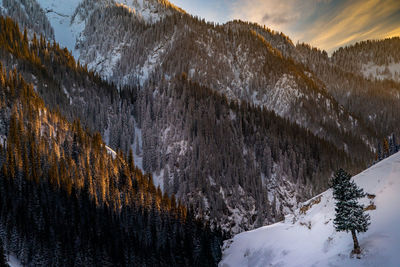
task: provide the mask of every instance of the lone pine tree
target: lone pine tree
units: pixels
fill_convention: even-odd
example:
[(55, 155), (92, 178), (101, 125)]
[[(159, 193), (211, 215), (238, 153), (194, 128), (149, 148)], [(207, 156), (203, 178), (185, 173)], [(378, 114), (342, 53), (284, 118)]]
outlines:
[(365, 196), (363, 189), (359, 188), (351, 179), (351, 175), (346, 172), (342, 169), (340, 169), (335, 174), (332, 181), (333, 191), (333, 195), (336, 201), (336, 216), (334, 220), (334, 223), (336, 231), (342, 231), (351, 232), (352, 234), (354, 245), (353, 254), (360, 254), (361, 250), (357, 238), (356, 232), (366, 232), (370, 223), (370, 216), (364, 212), (363, 205), (358, 203), (358, 199)]

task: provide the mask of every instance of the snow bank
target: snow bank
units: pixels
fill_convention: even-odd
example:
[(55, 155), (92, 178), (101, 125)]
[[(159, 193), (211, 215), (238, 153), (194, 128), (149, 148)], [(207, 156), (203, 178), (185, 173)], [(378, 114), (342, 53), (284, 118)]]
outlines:
[(335, 203), (331, 189), (304, 204), (303, 207), (310, 203), (309, 208), (298, 209), (295, 214), (286, 216), (285, 221), (279, 223), (236, 235), (233, 239), (225, 242), (222, 260), (219, 267), (248, 266), (348, 266), (354, 267), (359, 266), (400, 266), (400, 211), (399, 207), (400, 201), (400, 153), (386, 159), (354, 177), (355, 182), (367, 193), (377, 196), (373, 199), (366, 198), (362, 200), (367, 207), (372, 202), (377, 206), (376, 210), (369, 211), (371, 218), (371, 225), (369, 231), (358, 235), (363, 252), (361, 259), (351, 258), (350, 253), (354, 244), (350, 233), (337, 233), (334, 228), (333, 221), (335, 214), (334, 207)]

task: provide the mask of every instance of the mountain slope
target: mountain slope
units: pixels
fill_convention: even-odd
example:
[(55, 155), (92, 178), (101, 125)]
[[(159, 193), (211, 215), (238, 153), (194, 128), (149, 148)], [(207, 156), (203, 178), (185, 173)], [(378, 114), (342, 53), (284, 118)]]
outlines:
[(332, 56), (332, 61), (341, 66), (348, 71), (357, 73), (364, 76), (365, 78), (373, 80), (374, 79), (383, 80), (385, 79), (400, 82), (400, 37), (394, 37), (381, 40), (370, 40), (357, 43), (353, 45), (341, 48), (334, 52)]
[[(193, 18), (181, 12), (175, 12), (161, 21), (151, 24), (144, 22), (126, 7), (114, 5), (89, 8), (102, 2), (87, 0), (76, 16), (87, 19), (84, 36), (79, 48), (94, 66), (100, 63), (97, 72), (108, 66), (106, 61), (115, 59), (112, 55), (116, 45), (122, 44), (121, 59), (111, 70), (116, 79), (134, 86), (117, 88), (102, 81), (93, 73), (86, 74), (84, 67), (78, 66), (71, 55), (56, 43), (46, 52), (44, 38), (31, 42), (45, 68), (44, 75), (26, 60), (21, 60), (15, 49), (10, 50), (13, 55), (5, 54), (3, 60), (8, 67), (16, 66), (26, 79), (33, 83), (48, 106), (60, 109), (60, 113), (70, 119), (77, 117), (91, 130), (100, 132), (108, 145), (114, 150), (135, 151), (135, 159), (145, 171), (153, 174), (154, 182), (170, 195), (175, 194), (186, 203), (193, 205), (198, 216), (205, 216), (234, 233), (274, 222), (297, 207), (297, 203), (325, 190), (331, 171), (340, 166), (360, 168), (371, 156), (369, 148), (356, 132), (366, 136), (371, 135), (323, 89), (305, 74), (303, 68), (284, 58), (259, 35), (251, 31), (213, 25)], [(182, 62), (189, 62), (198, 69), (192, 71)], [(236, 77), (230, 95), (226, 89)], [(241, 51), (250, 51), (254, 45), (256, 52), (243, 55)], [(262, 80), (250, 79), (246, 74), (254, 74)], [(193, 40), (199, 41), (198, 48), (192, 49)], [(223, 52), (225, 48), (232, 54), (227, 58)], [(208, 57), (201, 59), (197, 52)], [(302, 129), (293, 123), (308, 127)], [(233, 62), (234, 70), (230, 66), (229, 61)], [(242, 196), (240, 202), (235, 196)], [(278, 112), (278, 117), (270, 110)]]
[[(35, 40), (29, 44), (12, 19), (0, 17), (0, 135), (1, 139), (0, 150), (0, 239), (4, 241), (7, 251), (15, 254), (23, 265), (34, 266), (214, 266), (220, 257), (221, 236), (203, 221), (195, 219), (192, 210), (187, 208), (173, 195), (169, 197), (153, 184), (151, 176), (143, 174), (135, 165), (132, 154), (126, 157), (121, 151), (114, 153), (104, 143), (99, 133), (85, 129), (77, 118), (71, 123), (57, 111), (48, 107), (38, 94), (40, 82), (47, 81), (40, 91), (61, 92), (60, 87), (53, 84), (51, 77), (68, 69), (70, 75), (75, 76), (71, 81), (79, 83), (79, 75), (87, 84), (96, 85), (94, 76), (75, 64), (67, 52), (55, 45)], [(17, 69), (3, 68), (9, 64), (20, 67), (24, 72), (24, 76), (33, 77), (38, 83), (28, 84)], [(32, 70), (32, 64), (36, 71), (27, 75), (28, 70)], [(100, 82), (98, 90), (105, 89)], [(12, 64), (11, 58), (20, 64)], [(50, 100), (49, 94), (41, 92)], [(42, 58), (44, 50), (47, 59)]]
[[(383, 65), (378, 68), (384, 69), (385, 62), (391, 62), (396, 65), (397, 59), (395, 46), (398, 42), (396, 38), (387, 40), (362, 42), (353, 46), (342, 48), (337, 51), (330, 57), (323, 51), (313, 48), (306, 44), (297, 44), (295, 53), (286, 55), (291, 57), (311, 70), (325, 86), (330, 95), (348, 111), (369, 127), (373, 131), (377, 137), (382, 138), (393, 133), (399, 134), (398, 122), (400, 121), (400, 116), (398, 111), (400, 108), (400, 83), (390, 80), (383, 80), (372, 78), (366, 78), (360, 70), (364, 63), (369, 64), (370, 60), (376, 62), (371, 65)], [(393, 44), (393, 48), (388, 44)]]
[[(183, 13), (175, 13), (149, 26), (136, 19), (135, 14), (117, 6), (107, 6), (106, 11), (98, 8), (93, 11), (86, 24), (82, 39), (78, 44), (80, 55), (79, 60), (108, 80), (120, 85), (139, 84), (143, 86), (151, 80), (153, 86), (160, 85), (160, 79), (170, 79), (184, 72), (192, 80), (227, 96), (229, 100), (244, 101), (268, 109), (293, 122), (308, 129), (316, 135), (332, 142), (340, 148), (350, 150), (352, 146), (366, 146), (373, 133), (357, 118), (342, 108), (327, 92), (324, 87), (319, 85), (315, 77), (303, 67), (284, 57), (278, 49), (273, 48), (265, 38), (248, 26), (238, 27), (234, 24), (216, 25), (202, 21)], [(353, 136), (353, 142), (347, 142), (342, 139), (342, 132)]]
[[(316, 135), (332, 142), (341, 149), (350, 150), (364, 146), (364, 151), (372, 142), (373, 134), (364, 123), (341, 107), (317, 81), (315, 77), (300, 65), (293, 64), (290, 59), (282, 58), (281, 52), (287, 50), (278, 43), (290, 42), (288, 38), (274, 33), (267, 36), (251, 25), (236, 22), (218, 26), (200, 20), (187, 14), (167, 1), (151, 0), (100, 0), (70, 1), (60, 5), (55, 0), (47, 0), (39, 2), (54, 29), (56, 41), (68, 48), (79, 61), (98, 73), (104, 78), (119, 85), (142, 86), (151, 79), (153, 83), (160, 84), (152, 76), (162, 73), (165, 79), (169, 79), (184, 72), (193, 80), (225, 95), (232, 100), (245, 101), (268, 109), (310, 130)], [(351, 141), (340, 138), (343, 132), (353, 137)], [(357, 155), (369, 154), (365, 151)]]
[(54, 31), (53, 27), (45, 13), (42, 8), (37, 1), (6, 0), (0, 0), (0, 15), (6, 16), (6, 15), (19, 22), (19, 25), (39, 34), (43, 35), (50, 39), (54, 39)]
[(347, 233), (336, 233), (333, 225), (334, 213), (334, 202), (331, 189), (307, 202), (302, 206), (310, 208), (298, 209), (295, 214), (286, 216), (285, 221), (269, 226), (264, 227), (237, 235), (232, 240), (226, 241), (222, 260), (218, 266), (224, 267), (233, 266), (377, 266), (398, 266), (400, 259), (399, 251), (400, 247), (400, 232), (398, 227), (400, 223), (400, 212), (397, 207), (400, 202), (400, 153), (397, 153), (352, 178), (366, 193), (376, 195), (375, 199), (363, 199), (364, 204), (368, 206), (372, 202), (376, 205), (377, 209), (368, 212), (371, 216), (371, 227), (366, 233), (359, 234), (359, 239), (363, 252), (362, 259), (350, 258), (349, 255), (353, 245), (351, 235)]
[[(184, 72), (193, 80), (225, 95), (232, 100), (243, 100), (268, 109), (308, 129), (318, 136), (328, 140), (340, 148), (349, 151), (363, 147), (364, 151), (353, 155), (369, 154), (365, 150), (373, 149), (376, 139), (393, 132), (391, 120), (382, 131), (374, 132), (374, 126), (393, 112), (387, 108), (380, 114), (369, 112), (367, 116), (363, 116), (359, 109), (350, 107), (342, 97), (349, 86), (344, 82), (337, 84), (330, 83), (314, 69), (314, 54), (302, 51), (301, 46), (294, 46), (288, 37), (257, 25), (236, 21), (230, 22), (220, 26), (202, 21), (187, 14), (167, 1), (153, 0), (103, 0), (99, 1), (89, 0), (80, 1), (76, 0), (59, 5), (53, 0), (39, 2), (55, 30), (56, 40), (72, 51), (73, 55), (89, 68), (108, 80), (120, 85), (134, 86), (148, 82), (152, 75), (162, 73), (165, 79), (169, 79)], [(375, 97), (380, 101), (385, 101), (387, 107), (394, 106), (380, 96), (368, 95), (362, 99), (356, 94), (357, 104), (364, 107), (368, 97)], [(352, 140), (344, 139), (343, 134), (350, 136)], [(326, 66), (332, 63), (328, 60)], [(160, 82), (152, 79), (156, 84)]]

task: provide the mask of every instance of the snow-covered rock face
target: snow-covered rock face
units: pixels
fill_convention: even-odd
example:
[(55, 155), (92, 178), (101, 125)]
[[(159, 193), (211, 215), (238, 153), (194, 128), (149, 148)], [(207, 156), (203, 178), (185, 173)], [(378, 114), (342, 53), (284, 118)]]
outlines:
[(272, 90), (268, 93), (267, 102), (266, 106), (270, 109), (275, 111), (279, 116), (284, 117), (290, 115), (289, 113), (294, 105), (295, 105), (295, 101), (305, 95), (296, 87), (298, 87), (293, 77), (289, 75), (284, 74), (277, 82)]
[(81, 0), (70, 0), (66, 1), (48, 0), (38, 0), (39, 5), (41, 6), (50, 22), (54, 30), (55, 38), (60, 44), (68, 48), (76, 57), (75, 48), (75, 43), (78, 36), (83, 29), (84, 25), (80, 24), (71, 25), (71, 18), (76, 8)]
[(366, 170), (353, 178), (359, 187), (363, 188), (366, 193), (377, 196), (372, 199), (366, 198), (362, 200), (364, 205), (368, 207), (372, 202), (378, 209), (369, 211), (371, 218), (371, 224), (368, 232), (358, 234), (360, 244), (363, 251), (360, 259), (350, 257), (353, 243), (350, 233), (336, 232), (333, 223), (335, 215), (335, 204), (331, 189), (307, 202), (292, 215), (288, 215), (283, 222), (264, 227), (237, 235), (231, 240), (226, 241), (224, 247), (223, 258), (219, 265), (221, 267), (246, 266), (350, 266), (399, 266), (400, 260), (400, 212), (398, 208), (400, 201), (400, 152)]
[(54, 32), (52, 27), (45, 13), (42, 9), (40, 5), (34, 0), (30, 1), (22, 0), (0, 0), (0, 15), (10, 17), (19, 23), (20, 29), (27, 28), (29, 36), (32, 37), (33, 33), (40, 34), (50, 39), (54, 39)]
[(136, 13), (139, 19), (143, 19), (146, 23), (154, 23), (160, 21), (164, 16), (172, 14), (171, 10), (167, 7), (181, 11), (170, 3), (166, 2), (166, 6), (161, 5), (157, 0), (148, 1), (150, 0), (114, 0), (117, 5), (123, 6)]
[(382, 80), (386, 79), (395, 81), (396, 82), (400, 82), (400, 62), (396, 63), (393, 62), (389, 64), (380, 66), (372, 62), (367, 63), (369, 64), (362, 64), (361, 68), (361, 72), (365, 78), (370, 79), (375, 79)]
[[(76, 58), (79, 58), (79, 49), (77, 49), (77, 44), (81, 38), (84, 38), (82, 34), (85, 28), (86, 22), (92, 12), (97, 8), (103, 8), (107, 6), (121, 6), (126, 8), (130, 12), (134, 13), (137, 18), (142, 20), (149, 24), (157, 22), (165, 16), (172, 14), (172, 10), (182, 11), (166, 1), (163, 4), (156, 0), (74, 0), (62, 1), (52, 0), (36, 0), (42, 9), (43, 14), (47, 17), (54, 31), (54, 37), (56, 41), (70, 50)], [(3, 6), (5, 5), (0, 5), (0, 6), (4, 13), (7, 13)], [(22, 6), (23, 8), (25, 6), (17, 1), (14, 3)]]

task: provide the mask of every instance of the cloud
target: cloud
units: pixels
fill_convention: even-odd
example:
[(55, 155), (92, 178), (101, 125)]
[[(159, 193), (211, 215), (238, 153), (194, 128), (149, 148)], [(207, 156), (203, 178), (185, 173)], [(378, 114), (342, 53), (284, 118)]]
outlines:
[(270, 28), (281, 31), (289, 30), (287, 29), (291, 24), (296, 23), (305, 15), (310, 15), (315, 9), (317, 4), (321, 2), (328, 3), (332, 0), (255, 0), (234, 0), (233, 4), (231, 4), (231, 18), (238, 18), (260, 23), (264, 24)]
[(389, 33), (398, 33), (400, 29), (400, 2), (397, 0), (360, 0), (356, 1), (352, 0), (350, 4), (342, 6), (334, 15), (333, 18), (327, 21), (321, 18), (317, 20), (313, 23), (311, 28), (306, 31), (304, 35), (304, 39), (308, 39), (312, 44), (321, 47), (325, 47), (329, 50), (358, 41), (369, 39), (378, 39), (391, 37)]
[(294, 20), (296, 18), (292, 17), (291, 17), (285, 14), (270, 14), (267, 13), (263, 16), (262, 20), (264, 23), (268, 23), (270, 21), (275, 24), (278, 25), (286, 24)]
[(400, 0), (394, 0), (302, 0), (235, 0), (231, 7), (231, 18), (237, 18), (257, 22), (278, 31), (282, 31), (296, 41), (306, 42), (318, 47), (332, 52), (337, 47), (368, 39), (378, 39), (400, 35)]

